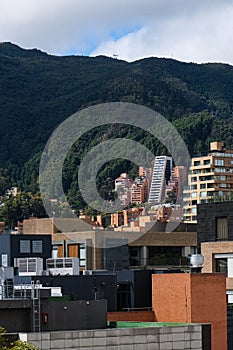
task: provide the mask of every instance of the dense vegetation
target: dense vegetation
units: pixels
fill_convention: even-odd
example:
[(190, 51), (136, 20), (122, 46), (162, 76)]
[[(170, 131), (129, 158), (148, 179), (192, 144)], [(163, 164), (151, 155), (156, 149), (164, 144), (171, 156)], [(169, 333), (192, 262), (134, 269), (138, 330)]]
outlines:
[(3, 350), (39, 350), (38, 347), (37, 347), (30, 343), (25, 342), (18, 340), (12, 343), (11, 343), (7, 340), (7, 336), (6, 331), (3, 327), (0, 327), (0, 349)]
[[(38, 167), (42, 150), (51, 133), (62, 121), (75, 112), (85, 107), (103, 102), (118, 101), (131, 102), (149, 107), (163, 115), (175, 125), (189, 148), (191, 155), (207, 151), (210, 141), (225, 141), (227, 147), (233, 147), (232, 123), (233, 119), (233, 67), (225, 64), (202, 64), (184, 63), (169, 59), (148, 58), (130, 63), (101, 56), (95, 58), (76, 56), (58, 57), (49, 55), (38, 50), (25, 50), (10, 43), (0, 43), (0, 117), (1, 121), (0, 140), (0, 195), (10, 184), (19, 186), (22, 191), (29, 191), (34, 195), (38, 190)], [(78, 190), (77, 179), (78, 166), (87, 151), (102, 140), (114, 137), (127, 137), (143, 143), (156, 154), (165, 153), (164, 147), (150, 135), (136, 128), (117, 125), (95, 129), (82, 137), (73, 147), (66, 161), (64, 172), (64, 186), (71, 204), (78, 210), (84, 206), (83, 200)], [(102, 196), (110, 199), (113, 195), (111, 191), (113, 180), (122, 171), (128, 171), (133, 177), (137, 170), (135, 165), (120, 159), (108, 163), (101, 171), (97, 184)]]

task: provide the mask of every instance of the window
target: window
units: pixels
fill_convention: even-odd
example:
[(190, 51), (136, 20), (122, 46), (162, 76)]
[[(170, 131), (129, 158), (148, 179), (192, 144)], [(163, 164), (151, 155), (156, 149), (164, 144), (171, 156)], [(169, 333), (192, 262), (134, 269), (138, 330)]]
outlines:
[(20, 253), (30, 253), (30, 240), (20, 240)]
[(197, 177), (192, 177), (191, 180), (191, 182), (196, 182), (197, 181)]
[(217, 241), (221, 241), (228, 240), (228, 222), (227, 217), (220, 217), (216, 218), (216, 237)]
[(194, 161), (194, 166), (199, 166), (200, 165), (200, 161)]
[(208, 183), (207, 186), (207, 188), (214, 188), (214, 184), (212, 183)]
[(202, 191), (201, 193), (200, 191), (200, 197), (206, 197), (207, 196), (207, 192), (206, 191)]
[(224, 159), (215, 159), (215, 165), (220, 166), (224, 166)]
[(208, 160), (204, 160), (204, 165), (209, 165), (210, 163), (210, 159), (206, 159)]
[(197, 189), (197, 185), (191, 185), (191, 190), (196, 190)]
[(215, 268), (216, 272), (226, 273), (227, 276), (228, 272), (227, 263), (227, 258), (216, 258), (215, 261)]
[(221, 172), (225, 173), (226, 171), (226, 169), (224, 168), (215, 168), (215, 172)]
[(216, 181), (217, 180), (224, 180), (222, 181), (226, 180), (226, 176), (224, 175), (219, 175), (214, 177)]
[(192, 205), (197, 205), (197, 200), (192, 200)]
[(80, 244), (79, 247), (80, 264), (80, 267), (86, 267), (86, 248), (85, 244)]
[(197, 214), (197, 208), (196, 207), (194, 208), (191, 209), (192, 214)]
[(41, 253), (43, 252), (42, 245), (43, 247), (42, 243), (42, 240), (33, 240), (32, 243), (32, 253)]
[(191, 198), (196, 198), (197, 196), (197, 192), (193, 192), (192, 194), (191, 192)]
[(200, 184), (200, 189), (205, 189), (206, 188), (206, 184), (204, 183), (205, 184)]
[(200, 181), (206, 181), (214, 179), (209, 175), (210, 176), (200, 176)]

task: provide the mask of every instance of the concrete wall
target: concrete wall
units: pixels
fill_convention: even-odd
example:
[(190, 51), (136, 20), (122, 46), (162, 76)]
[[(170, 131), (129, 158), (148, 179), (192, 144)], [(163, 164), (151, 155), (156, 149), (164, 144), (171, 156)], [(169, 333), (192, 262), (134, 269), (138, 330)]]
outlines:
[(190, 325), (171, 327), (172, 326), (160, 327), (114, 329), (87, 331), (76, 331), (44, 333), (24, 333), (19, 335), (21, 340), (33, 343), (41, 350), (58, 350), (62, 349), (73, 350), (91, 350), (95, 349), (100, 350), (166, 350), (174, 349), (191, 350), (210, 350), (210, 344), (207, 337), (211, 336), (202, 330), (204, 326), (196, 324), (197, 325)]
[(224, 274), (163, 274), (152, 276), (152, 306), (155, 313), (155, 317), (158, 322), (188, 322), (211, 323), (212, 327), (212, 350), (227, 350), (227, 326), (226, 303), (226, 279)]
[(10, 333), (15, 332), (29, 332), (31, 329), (31, 300), (17, 300), (9, 299), (7, 300), (0, 300), (0, 325), (6, 329), (6, 331)]

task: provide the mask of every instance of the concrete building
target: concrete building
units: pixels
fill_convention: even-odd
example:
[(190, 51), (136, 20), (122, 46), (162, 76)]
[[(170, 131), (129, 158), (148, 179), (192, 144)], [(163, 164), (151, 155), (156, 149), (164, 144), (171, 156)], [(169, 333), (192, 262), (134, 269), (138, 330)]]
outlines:
[(204, 257), (204, 263), (202, 271), (204, 273), (215, 273), (217, 272), (224, 273), (226, 277), (226, 289), (227, 301), (229, 304), (233, 304), (233, 241), (229, 242), (207, 242), (201, 244), (201, 252)]
[[(70, 257), (79, 258), (80, 264), (80, 270), (116, 270), (127, 269), (130, 265), (142, 267), (149, 266), (159, 266), (163, 265), (168, 266), (177, 266), (184, 265), (183, 260), (187, 264), (188, 255), (196, 252), (197, 240), (196, 225), (180, 223), (175, 232), (169, 232), (173, 231), (172, 227), (168, 227), (169, 224), (165, 222), (151, 222), (145, 221), (143, 231), (112, 231), (108, 230), (72, 231), (58, 233), (53, 221), (51, 225), (50, 219), (35, 219), (34, 218), (32, 227), (35, 234), (37, 227), (41, 233), (41, 225), (44, 229), (46, 233), (51, 232), (52, 242), (52, 255), (59, 257)], [(72, 218), (70, 223), (67, 224), (68, 229), (72, 228), (74, 224)], [(64, 219), (64, 231), (65, 231), (65, 222), (69, 219)], [(46, 229), (46, 220), (49, 226)], [(142, 215), (138, 217), (144, 218)], [(83, 224), (81, 223), (81, 229)]]
[(123, 205), (127, 206), (130, 202), (131, 196), (131, 187), (133, 182), (132, 179), (130, 179), (127, 173), (122, 173), (115, 181), (115, 190), (117, 193), (118, 197)]
[(183, 191), (184, 187), (186, 184), (187, 173), (187, 169), (183, 166), (177, 166), (172, 169), (172, 170), (170, 178), (166, 187), (166, 200), (170, 200), (172, 202), (180, 202), (180, 200), (183, 195)]
[(157, 156), (159, 157), (155, 157), (155, 159), (152, 178), (149, 195), (149, 199), (148, 201), (151, 205), (156, 204), (160, 204), (165, 198), (165, 190), (171, 175), (172, 167), (172, 159), (171, 157), (163, 156)]
[(212, 142), (210, 145), (210, 152), (205, 156), (192, 158), (192, 163), (190, 168), (190, 172), (188, 176), (188, 187), (184, 191), (184, 221), (191, 222), (197, 222), (197, 204), (223, 200), (231, 199), (233, 195), (233, 150), (225, 150), (223, 142)]
[(144, 209), (142, 208), (134, 207), (136, 208), (126, 209), (113, 214), (111, 214), (111, 226), (114, 227), (125, 226), (129, 226), (131, 222), (136, 220), (142, 213)]
[(188, 269), (189, 265), (189, 255), (196, 253), (197, 239), (197, 233), (195, 232), (156, 232), (152, 230), (129, 244), (130, 267), (140, 267), (149, 268), (153, 267), (162, 268), (167, 267), (174, 268), (184, 268)]
[(134, 204), (140, 204), (148, 201), (149, 189), (149, 185), (148, 181), (146, 177), (145, 177), (140, 176), (136, 177), (132, 185), (131, 190), (131, 203)]

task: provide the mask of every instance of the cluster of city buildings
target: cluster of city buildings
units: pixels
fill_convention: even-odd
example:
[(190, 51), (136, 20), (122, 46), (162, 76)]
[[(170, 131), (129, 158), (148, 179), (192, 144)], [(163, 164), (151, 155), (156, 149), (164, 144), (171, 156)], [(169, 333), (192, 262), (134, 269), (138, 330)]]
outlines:
[[(116, 189), (127, 188), (121, 192), (123, 201), (125, 195), (132, 197), (131, 187), (143, 188), (144, 183), (147, 187), (147, 203), (152, 205), (128, 209), (112, 214), (112, 226), (104, 229), (101, 216), (90, 218), (83, 215), (75, 219), (63, 218), (43, 219), (31, 218), (24, 221), (19, 230), (13, 233), (5, 232), (2, 224), (0, 236), (0, 324), (10, 332), (19, 332), (24, 339), (32, 341), (43, 350), (59, 348), (58, 343), (65, 349), (99, 348), (103, 349), (140, 348), (149, 349), (158, 348), (162, 349), (231, 350), (233, 346), (233, 204), (231, 198), (233, 151), (225, 150), (222, 143), (212, 143), (209, 155), (193, 158), (188, 174), (183, 167), (172, 167), (172, 158), (164, 156), (156, 158), (153, 170), (140, 169), (140, 181), (132, 182), (126, 173), (116, 180)], [(185, 193), (184, 204), (184, 220), (181, 206), (176, 203), (162, 203), (167, 196), (178, 199)], [(113, 327), (131, 328), (122, 331)], [(135, 330), (141, 325), (145, 331)], [(186, 175), (189, 183), (184, 188)]]
[(143, 231), (145, 226), (145, 222), (158, 221), (163, 221), (167, 222), (171, 221), (197, 223), (197, 205), (203, 203), (207, 203), (233, 199), (233, 150), (225, 150), (223, 142), (211, 142), (209, 154), (198, 156), (191, 159), (191, 164), (189, 170), (182, 166), (173, 166), (172, 158), (167, 156), (157, 156), (155, 160), (153, 169), (147, 169), (139, 168), (139, 177), (133, 182), (126, 173), (122, 174), (115, 182), (115, 188), (122, 203), (133, 203), (138, 204), (137, 208), (126, 209), (118, 212), (111, 215), (111, 226), (121, 230), (136, 230)]

